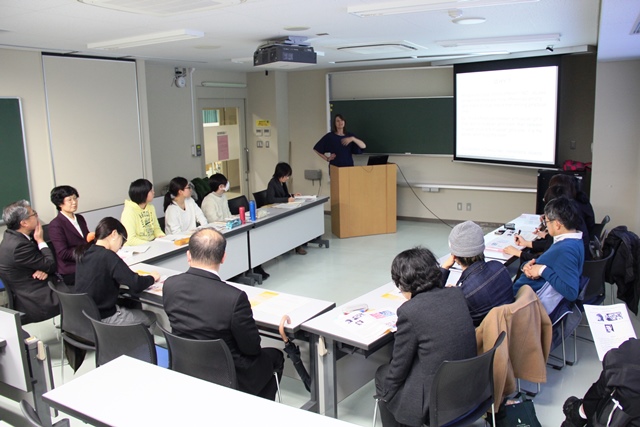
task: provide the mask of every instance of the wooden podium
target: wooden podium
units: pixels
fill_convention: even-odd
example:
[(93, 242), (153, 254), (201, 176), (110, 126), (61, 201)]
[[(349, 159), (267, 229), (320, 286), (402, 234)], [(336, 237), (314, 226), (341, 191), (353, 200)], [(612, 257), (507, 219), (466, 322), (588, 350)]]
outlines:
[(395, 163), (385, 165), (344, 167), (330, 166), (331, 198), (331, 211), (332, 233), (341, 238), (390, 233), (396, 233), (396, 200), (397, 186), (396, 179), (397, 169)]

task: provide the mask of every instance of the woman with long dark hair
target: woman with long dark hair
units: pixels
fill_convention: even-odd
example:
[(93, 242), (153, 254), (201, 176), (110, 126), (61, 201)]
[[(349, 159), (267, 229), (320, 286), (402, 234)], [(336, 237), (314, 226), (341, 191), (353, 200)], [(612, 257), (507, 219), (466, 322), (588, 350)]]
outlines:
[(336, 114), (333, 119), (331, 132), (324, 135), (316, 144), (313, 149), (316, 154), (332, 165), (340, 167), (354, 165), (352, 154), (361, 154), (366, 147), (365, 142), (346, 130), (346, 119), (340, 114)]
[(182, 177), (176, 177), (171, 180), (169, 186), (169, 190), (165, 195), (164, 201), (165, 221), (165, 230), (167, 234), (176, 234), (194, 231), (198, 225), (204, 225), (208, 224), (207, 219), (201, 210), (191, 196), (191, 187), (186, 179)]
[(75, 291), (79, 293), (86, 293), (96, 302), (103, 322), (113, 324), (125, 324), (142, 323), (146, 326), (151, 326), (156, 320), (155, 313), (139, 309), (131, 309), (118, 304), (118, 298), (120, 294), (120, 285), (126, 285), (134, 295), (143, 291), (160, 279), (160, 275), (154, 272), (147, 275), (140, 275), (132, 271), (122, 259), (116, 253), (127, 240), (127, 232), (123, 225), (116, 218), (106, 217), (99, 222), (95, 232), (89, 235), (90, 242), (82, 246), (77, 247), (75, 251), (76, 261), (76, 280)]
[(152, 203), (155, 195), (152, 183), (146, 179), (141, 178), (132, 182), (129, 189), (129, 196), (130, 200), (125, 200), (121, 220), (128, 233), (129, 237), (127, 244), (132, 246), (144, 244), (157, 238), (165, 235), (160, 227), (156, 213), (155, 208)]

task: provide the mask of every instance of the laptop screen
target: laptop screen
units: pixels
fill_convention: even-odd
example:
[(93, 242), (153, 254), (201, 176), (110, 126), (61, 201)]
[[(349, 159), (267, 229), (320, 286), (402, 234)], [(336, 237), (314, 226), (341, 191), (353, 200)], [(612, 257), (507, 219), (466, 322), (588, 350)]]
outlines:
[(389, 155), (379, 155), (377, 156), (369, 156), (367, 165), (384, 165), (388, 163), (388, 161)]

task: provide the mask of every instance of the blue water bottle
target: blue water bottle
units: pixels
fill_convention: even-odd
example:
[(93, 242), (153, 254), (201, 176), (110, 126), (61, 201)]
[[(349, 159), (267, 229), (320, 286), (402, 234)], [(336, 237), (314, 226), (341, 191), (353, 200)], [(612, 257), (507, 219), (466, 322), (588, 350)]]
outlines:
[(250, 201), (249, 204), (250, 213), (250, 217), (251, 221), (256, 221), (256, 208), (255, 201)]

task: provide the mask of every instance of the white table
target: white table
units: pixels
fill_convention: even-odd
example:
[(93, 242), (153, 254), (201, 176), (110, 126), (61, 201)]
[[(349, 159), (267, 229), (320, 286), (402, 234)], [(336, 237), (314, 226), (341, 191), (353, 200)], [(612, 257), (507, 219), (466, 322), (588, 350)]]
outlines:
[[(286, 332), (294, 334), (299, 331), (302, 324), (306, 321), (335, 307), (335, 302), (321, 300), (274, 291), (260, 287), (255, 287), (227, 281), (229, 285), (236, 287), (246, 293), (252, 306), (253, 315), (257, 325), (262, 330), (277, 332), (282, 315), (287, 314), (291, 319), (291, 323), (285, 325)], [(129, 267), (134, 271), (146, 273), (154, 271), (165, 277), (169, 277), (183, 272), (144, 263), (140, 263)], [(142, 301), (162, 307), (162, 284), (144, 291), (140, 297)]]
[[(390, 357), (393, 335), (388, 333), (374, 337), (361, 335), (355, 328), (349, 329), (337, 322), (347, 307), (365, 303), (370, 310), (380, 310), (387, 309), (396, 312), (399, 306), (406, 301), (394, 284), (390, 282), (320, 316), (314, 318), (302, 324), (302, 329), (311, 334), (312, 347), (320, 346), (326, 348), (327, 353), (323, 355), (321, 351), (316, 352), (318, 370), (315, 384), (318, 400), (316, 404), (319, 412), (332, 417), (337, 417), (337, 405), (339, 397), (345, 397), (361, 387), (373, 378), (375, 371), (380, 364), (387, 363)], [(345, 354), (357, 354), (364, 357), (352, 358), (348, 357), (340, 358)], [(338, 359), (341, 359), (340, 374), (338, 383), (337, 366)], [(387, 351), (379, 351), (385, 347)]]
[(330, 198), (323, 197), (313, 200), (307, 200), (298, 207), (289, 209), (274, 207), (266, 207), (269, 215), (256, 221), (253, 228), (249, 230), (250, 261), (251, 267), (257, 266), (324, 234), (324, 203)]
[[(186, 271), (189, 267), (186, 256), (186, 252), (188, 248), (188, 244), (177, 246), (174, 242), (160, 239), (148, 243), (149, 249), (142, 253), (138, 253), (124, 260), (130, 266), (141, 263), (146, 263), (165, 268), (176, 270), (181, 272)], [(249, 252), (248, 233), (253, 224), (249, 223), (230, 230), (223, 230), (222, 233), (225, 237), (227, 241), (227, 258), (225, 262), (221, 267), (220, 274), (223, 279), (228, 279), (249, 270)]]
[(182, 374), (128, 357), (122, 356), (47, 393), (43, 397), (51, 406), (83, 421), (96, 426), (136, 427), (141, 426), (173, 426), (229, 425), (241, 426), (256, 425), (353, 426), (348, 423), (323, 417), (316, 414), (257, 397)]

